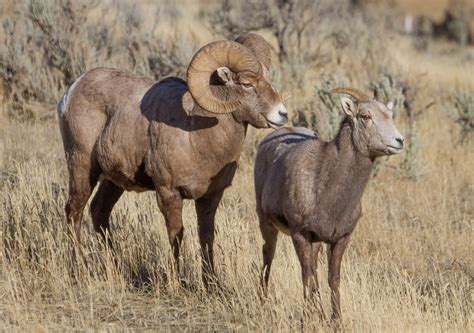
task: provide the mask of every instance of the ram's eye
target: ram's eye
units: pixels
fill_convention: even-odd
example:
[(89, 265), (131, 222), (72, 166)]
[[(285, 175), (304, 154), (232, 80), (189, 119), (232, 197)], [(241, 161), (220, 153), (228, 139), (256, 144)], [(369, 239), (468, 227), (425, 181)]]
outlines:
[(248, 82), (241, 82), (242, 86), (245, 88), (251, 88), (253, 87), (252, 83)]
[(361, 114), (361, 118), (365, 120), (367, 120), (371, 119), (371, 116), (368, 114)]

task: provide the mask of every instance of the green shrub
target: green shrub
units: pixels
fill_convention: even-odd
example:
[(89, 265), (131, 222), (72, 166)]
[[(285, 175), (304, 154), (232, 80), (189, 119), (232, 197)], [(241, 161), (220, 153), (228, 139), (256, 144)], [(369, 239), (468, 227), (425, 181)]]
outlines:
[(466, 88), (462, 89), (456, 90), (451, 93), (450, 98), (451, 105), (448, 109), (452, 117), (455, 121), (460, 127), (460, 132), (459, 141), (462, 143), (468, 142), (467, 141), (474, 131), (474, 94)]
[(343, 114), (339, 106), (339, 96), (331, 93), (331, 90), (339, 86), (347, 86), (349, 82), (347, 78), (329, 74), (322, 74), (320, 79), (315, 86), (315, 98), (295, 110), (295, 115), (292, 120), (294, 125), (310, 128), (319, 134), (323, 139), (328, 140), (332, 139), (337, 133), (343, 117)]
[[(36, 117), (39, 111), (52, 111), (66, 89), (82, 74), (89, 69), (96, 67), (115, 67), (127, 71), (148, 76), (157, 79), (167, 75), (183, 76), (188, 63), (197, 47), (192, 40), (185, 43), (178, 42), (183, 38), (177, 32), (170, 38), (156, 38), (143, 25), (142, 13), (134, 6), (123, 3), (111, 8), (100, 7), (100, 3), (90, 0), (77, 2), (58, 0), (43, 1), (28, 0), (16, 3), (14, 15), (2, 19), (4, 43), (0, 45), (0, 78), (8, 88), (7, 92), (12, 106), (9, 110), (10, 114), (22, 118)], [(89, 19), (91, 11), (97, 9), (105, 16), (105, 10), (114, 12), (116, 26), (112, 29), (106, 21), (93, 22)], [(157, 10), (156, 19), (164, 20)]]

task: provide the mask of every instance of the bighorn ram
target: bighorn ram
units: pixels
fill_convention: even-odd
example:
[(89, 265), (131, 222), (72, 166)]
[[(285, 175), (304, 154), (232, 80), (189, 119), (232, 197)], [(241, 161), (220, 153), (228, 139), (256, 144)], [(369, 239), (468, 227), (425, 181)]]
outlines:
[(70, 178), (68, 200), (65, 208), (68, 222), (73, 226), (76, 238), (79, 243), (82, 212), (97, 182), (102, 179), (98, 190), (91, 203), (91, 213), (95, 230), (108, 240), (109, 217), (114, 206), (124, 191), (156, 191), (157, 203), (164, 216), (170, 243), (176, 259), (179, 255), (179, 245), (183, 238), (182, 205), (183, 199), (195, 200), (204, 272), (213, 273), (214, 216), (225, 188), (231, 185), (244, 141), (248, 124), (258, 128), (279, 127), (287, 122), (287, 113), (279, 93), (272, 85), (267, 74), (271, 63), (270, 45), (261, 37), (254, 34), (247, 34), (233, 41), (217, 41), (204, 46), (195, 54), (187, 69), (187, 82), (173, 76), (156, 82), (144, 77), (130, 74), (115, 69), (95, 68), (76, 80), (63, 97), (58, 107), (60, 125)]
[(274, 131), (261, 142), (258, 149), (254, 175), (258, 216), (262, 235), (264, 240), (262, 283), (266, 291), (279, 230), (291, 236), (301, 266), (305, 298), (310, 292), (319, 299), (319, 286), (317, 278), (317, 258), (322, 242), (329, 244), (328, 249), (329, 285), (331, 289), (332, 318), (337, 319), (341, 317), (339, 287), (341, 260), (351, 234), (361, 214), (361, 198), (375, 160), (378, 156), (397, 154), (403, 150), (404, 139), (395, 127), (392, 116), (392, 103), (384, 104), (377, 99), (377, 93), (373, 99), (354, 89), (338, 88), (332, 92), (348, 94), (355, 98), (357, 102), (345, 97), (341, 97), (341, 103), (346, 115), (335, 138), (330, 142), (321, 141), (312, 131), (302, 128), (285, 128)]

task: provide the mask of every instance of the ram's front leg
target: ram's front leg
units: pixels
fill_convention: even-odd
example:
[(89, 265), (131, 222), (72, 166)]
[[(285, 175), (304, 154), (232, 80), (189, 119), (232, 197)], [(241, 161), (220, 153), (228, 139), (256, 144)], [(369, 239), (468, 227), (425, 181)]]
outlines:
[(207, 196), (200, 198), (195, 201), (195, 205), (198, 222), (198, 230), (201, 248), (202, 264), (202, 279), (205, 286), (207, 288), (212, 279), (215, 277), (214, 262), (213, 249), (216, 211), (223, 194), (223, 190), (219, 192), (207, 195)]
[(164, 188), (159, 188), (157, 191), (157, 199), (158, 205), (165, 219), (169, 240), (173, 253), (178, 274), (179, 272), (179, 266), (180, 246), (182, 242), (184, 229), (182, 221), (182, 205), (183, 199), (181, 195), (178, 191), (175, 191)]

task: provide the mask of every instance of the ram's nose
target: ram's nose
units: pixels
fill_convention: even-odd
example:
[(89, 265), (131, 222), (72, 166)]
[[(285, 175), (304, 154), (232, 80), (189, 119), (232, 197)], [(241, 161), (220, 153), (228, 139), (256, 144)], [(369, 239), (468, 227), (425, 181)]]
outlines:
[(278, 112), (281, 117), (285, 119), (286, 122), (288, 119), (288, 113), (286, 109), (287, 108), (284, 108), (278, 111)]
[(395, 139), (399, 144), (401, 149), (402, 148), (404, 147), (404, 139), (401, 135), (400, 137), (396, 137)]
[(276, 110), (277, 108), (277, 113), (279, 117), (279, 119), (278, 123), (279, 123), (282, 125), (286, 124), (288, 121), (288, 112), (286, 108), (283, 104), (284, 103), (281, 103), (277, 105)]
[(270, 113), (266, 115), (266, 118), (269, 126), (273, 128), (277, 128), (282, 126), (286, 124), (288, 121), (288, 113), (286, 107), (281, 103), (280, 103), (275, 106), (274, 107)]

